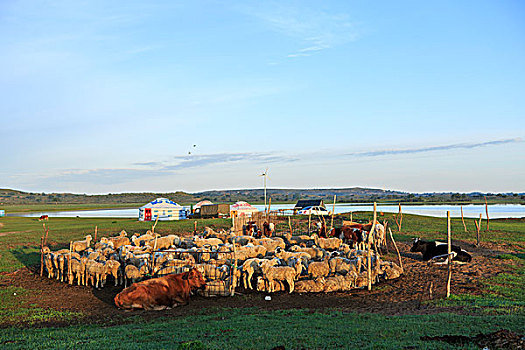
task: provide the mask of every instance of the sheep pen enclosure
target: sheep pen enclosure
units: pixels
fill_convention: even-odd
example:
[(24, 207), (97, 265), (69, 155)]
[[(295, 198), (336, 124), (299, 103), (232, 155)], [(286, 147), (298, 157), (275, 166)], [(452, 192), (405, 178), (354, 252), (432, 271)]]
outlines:
[(116, 286), (124, 284), (124, 288), (131, 283), (150, 278), (189, 271), (192, 267), (201, 272), (206, 281), (206, 288), (199, 292), (204, 296), (234, 296), (237, 287), (268, 293), (280, 292), (313, 293), (347, 291), (372, 285), (380, 281), (398, 278), (403, 272), (402, 265), (381, 259), (379, 244), (375, 243), (384, 239), (385, 227), (377, 223), (369, 232), (357, 230), (367, 237), (362, 240), (353, 242), (342, 234), (338, 237), (319, 237), (320, 230), (311, 235), (292, 236), (291, 231), (286, 233), (266, 232), (266, 236), (252, 227), (257, 221), (237, 220), (242, 223), (243, 232), (235, 225), (229, 230), (215, 231), (207, 226), (200, 235), (177, 236), (173, 234), (162, 236), (149, 231), (144, 234), (135, 233), (129, 239), (124, 229), (117, 236), (103, 237), (96, 243), (90, 234), (81, 241), (71, 241), (69, 249), (52, 251), (46, 246), (47, 232), (42, 237), (41, 260), (41, 274), (71, 284), (101, 288), (108, 284), (108, 277)]
[[(46, 276), (40, 277), (40, 253), (42, 225), (37, 219), (7, 218), (2, 221), (5, 225), (0, 231), (0, 264), (0, 289), (2, 300), (1, 327), (46, 327), (101, 324), (120, 325), (125, 329), (139, 318), (145, 322), (179, 322), (209, 317), (220, 329), (231, 329), (235, 339), (244, 339), (242, 328), (227, 327), (228, 319), (242, 317), (246, 323), (251, 316), (256, 320), (260, 317), (275, 324), (283, 316), (283, 322), (306, 322), (323, 326), (323, 315), (328, 315), (329, 324), (340, 318), (343, 323), (335, 328), (341, 331), (351, 319), (364, 315), (360, 322), (377, 318), (382, 323), (398, 319), (408, 322), (413, 319), (423, 321), (442, 313), (469, 318), (463, 324), (467, 325), (480, 317), (487, 322), (473, 328), (476, 332), (488, 332), (481, 325), (496, 324), (501, 328), (522, 332), (523, 306), (520, 295), (521, 274), (511, 278), (522, 267), (523, 235), (523, 220), (502, 220), (491, 222), (491, 232), (481, 231), (481, 243), (476, 246), (476, 231), (464, 233), (461, 220), (451, 220), (455, 243), (473, 254), (472, 264), (454, 265), (451, 282), (453, 298), (445, 299), (447, 268), (422, 261), (421, 254), (410, 252), (413, 237), (442, 240), (446, 235), (443, 219), (407, 215), (403, 222), (405, 232), (401, 233), (394, 227), (394, 235), (400, 254), (399, 257), (389, 235), (386, 249), (380, 250), (380, 260), (398, 265), (400, 257), (403, 267), (403, 274), (397, 278), (387, 279), (384, 273), (379, 274), (379, 281), (369, 291), (366, 286), (345, 291), (310, 293), (300, 291), (302, 281), (315, 280), (309, 276), (307, 266), (303, 267), (301, 276), (294, 280), (294, 292), (290, 294), (288, 282), (274, 282), (275, 288), (285, 288), (284, 292), (269, 293), (256, 290), (268, 288), (261, 270), (256, 271), (250, 280), (252, 289), (245, 287), (245, 273), (237, 277), (234, 297), (209, 297), (199, 294), (193, 295), (189, 305), (161, 311), (139, 311), (128, 313), (115, 307), (113, 299), (123, 288), (122, 280), (115, 286), (114, 277), (109, 273), (103, 287), (78, 285), (78, 279), (74, 275), (73, 284), (68, 283), (68, 263), (65, 257), (64, 282)], [(63, 249), (69, 252), (70, 240), (83, 240), (87, 233), (93, 236), (90, 245), (92, 249), (110, 239), (125, 235), (119, 232), (124, 229), (133, 249), (148, 250), (158, 268), (170, 267), (163, 260), (185, 260), (189, 253), (195, 260), (194, 265), (218, 262), (220, 276), (215, 283), (227, 285), (231, 274), (224, 278), (224, 265), (231, 266), (231, 257), (224, 257), (224, 262), (219, 261), (214, 244), (191, 247), (190, 242), (202, 243), (193, 237), (210, 235), (230, 233), (231, 221), (220, 219), (198, 221), (194, 236), (194, 221), (159, 223), (154, 230), (162, 235), (149, 245), (136, 240), (152, 229), (151, 223), (142, 223), (127, 219), (52, 219), (46, 225), (50, 230), (46, 243), (55, 253)], [(271, 238), (276, 241), (301, 238), (308, 235), (308, 217), (278, 217), (275, 222), (275, 230)], [(298, 245), (300, 249), (311, 249), (315, 243), (292, 244), (277, 254), (298, 253), (292, 246)], [(371, 213), (353, 213), (353, 220), (364, 224), (372, 219)], [(289, 332), (280, 333), (266, 326), (265, 330), (268, 334), (279, 333), (269, 338), (281, 339), (288, 336)], [(179, 237), (175, 247), (162, 246), (170, 234)], [(446, 330), (441, 334), (429, 325), (421, 335), (455, 334)], [(334, 217), (334, 227), (340, 227), (343, 221), (350, 221), (350, 215)], [(241, 241), (236, 245), (241, 255), (243, 250), (257, 244)], [(178, 339), (199, 339), (207, 342), (208, 338), (191, 336), (191, 330), (185, 328), (188, 335)], [(378, 215), (381, 223), (396, 225), (390, 217)], [(513, 322), (494, 321), (493, 313), (509, 315), (502, 318)], [(230, 295), (228, 289), (219, 287), (213, 295)], [(335, 254), (329, 249), (331, 259), (349, 258)], [(239, 258), (236, 271), (243, 272), (243, 264)], [(361, 272), (366, 271), (366, 263), (361, 259)], [(494, 298), (493, 289), (505, 294)], [(341, 274), (331, 273), (328, 278), (340, 278)], [(410, 344), (410, 339), (402, 337), (404, 345)], [(259, 257), (245, 259), (264, 260), (261, 252)], [(237, 237), (244, 238), (241, 226)], [(205, 249), (215, 250), (209, 257)], [(470, 219), (467, 223), (469, 229), (474, 226)], [(312, 219), (310, 237), (314, 233)], [(19, 339), (7, 336), (4, 340)], [(261, 237), (259, 242), (269, 241)], [(314, 262), (323, 262), (318, 257)], [(265, 253), (269, 259), (273, 254)], [(207, 226), (214, 230), (203, 229)]]

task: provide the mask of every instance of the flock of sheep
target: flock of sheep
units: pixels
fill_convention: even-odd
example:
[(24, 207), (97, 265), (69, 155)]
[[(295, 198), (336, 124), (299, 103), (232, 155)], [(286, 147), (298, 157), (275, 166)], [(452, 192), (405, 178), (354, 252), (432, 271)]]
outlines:
[[(279, 237), (264, 237), (259, 239), (245, 235), (238, 236), (231, 231), (218, 233), (207, 227), (203, 234), (189, 237), (180, 237), (176, 235), (161, 236), (150, 231), (143, 235), (133, 234), (129, 239), (125, 230), (115, 237), (103, 237), (93, 244), (91, 235), (86, 235), (85, 240), (72, 242), (70, 248), (52, 252), (47, 246), (42, 249), (44, 265), (49, 278), (55, 278), (61, 281), (99, 288), (104, 286), (109, 276), (113, 279), (115, 286), (153, 277), (188, 271), (195, 266), (203, 275), (207, 284), (202, 292), (203, 296), (231, 295), (242, 281), (245, 288), (271, 293), (279, 291), (298, 292), (327, 292), (344, 291), (368, 285), (367, 252), (363, 247), (351, 246), (339, 238), (323, 238), (316, 235), (293, 236), (289, 233)], [(381, 260), (380, 255), (371, 251), (371, 276), (373, 284), (381, 277), (389, 279), (398, 278), (403, 271), (397, 264)], [(377, 231), (383, 226), (378, 224)]]

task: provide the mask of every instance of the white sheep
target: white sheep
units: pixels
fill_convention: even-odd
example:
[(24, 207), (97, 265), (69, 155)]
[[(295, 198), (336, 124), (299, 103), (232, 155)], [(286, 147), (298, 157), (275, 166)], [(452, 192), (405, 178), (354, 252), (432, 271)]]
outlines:
[(302, 265), (300, 260), (297, 260), (295, 268), (290, 267), (286, 266), (280, 266), (274, 267), (267, 263), (261, 263), (261, 268), (264, 277), (268, 283), (268, 290), (270, 293), (274, 291), (272, 287), (273, 287), (273, 280), (285, 281), (289, 284), (290, 289), (289, 293), (292, 293), (294, 289), (294, 281), (297, 276), (301, 273), (302, 269)]

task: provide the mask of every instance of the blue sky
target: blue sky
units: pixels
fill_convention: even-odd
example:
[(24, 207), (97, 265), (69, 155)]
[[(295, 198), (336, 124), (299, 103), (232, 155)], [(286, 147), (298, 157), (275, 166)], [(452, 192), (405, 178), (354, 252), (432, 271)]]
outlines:
[(525, 6), (522, 1), (379, 1), (261, 1), (4, 1), (0, 2), (0, 187), (39, 192), (99, 193), (256, 188), (263, 184), (259, 174), (269, 167), (269, 188), (371, 187), (419, 192), (436, 191), (525, 191)]

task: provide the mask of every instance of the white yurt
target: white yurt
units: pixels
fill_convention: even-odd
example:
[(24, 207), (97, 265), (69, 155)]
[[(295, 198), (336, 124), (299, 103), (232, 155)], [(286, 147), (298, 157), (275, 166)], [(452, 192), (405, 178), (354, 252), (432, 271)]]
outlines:
[(158, 219), (159, 221), (168, 220), (181, 220), (187, 218), (186, 211), (183, 207), (176, 203), (166, 198), (158, 198), (153, 201), (139, 208), (139, 221), (154, 221)]
[(235, 217), (236, 216), (252, 216), (253, 213), (258, 212), (258, 211), (259, 210), (250, 204), (244, 201), (239, 201), (234, 204), (230, 206), (230, 215)]

